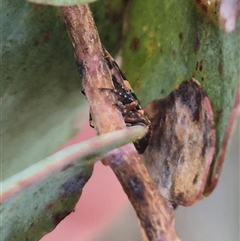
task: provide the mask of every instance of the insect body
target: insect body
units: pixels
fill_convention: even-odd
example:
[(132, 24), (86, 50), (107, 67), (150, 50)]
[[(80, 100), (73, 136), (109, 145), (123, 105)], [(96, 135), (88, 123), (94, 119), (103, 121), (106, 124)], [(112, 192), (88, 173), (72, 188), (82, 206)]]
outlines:
[(146, 148), (148, 144), (148, 141), (151, 135), (150, 122), (148, 118), (145, 114), (144, 111), (140, 105), (140, 103), (123, 73), (122, 72), (118, 65), (108, 52), (103, 46), (104, 57), (107, 63), (109, 69), (111, 73), (112, 81), (115, 89), (111, 89), (103, 88), (99, 90), (111, 90), (115, 95), (118, 102), (114, 103), (121, 112), (123, 116), (125, 122), (127, 126), (142, 125), (148, 128), (147, 134), (141, 138), (134, 142), (134, 144), (139, 153), (143, 153)]
[(120, 102), (118, 107), (122, 108), (122, 113), (124, 117), (126, 124), (131, 126), (136, 124), (139, 125), (149, 125), (150, 123), (147, 117), (145, 115), (144, 117), (144, 112), (141, 106), (140, 107), (140, 103), (132, 89), (129, 83), (124, 75), (118, 65), (107, 51), (104, 48), (104, 57), (107, 63), (112, 76), (112, 79), (114, 87), (112, 90), (116, 95), (119, 102)]

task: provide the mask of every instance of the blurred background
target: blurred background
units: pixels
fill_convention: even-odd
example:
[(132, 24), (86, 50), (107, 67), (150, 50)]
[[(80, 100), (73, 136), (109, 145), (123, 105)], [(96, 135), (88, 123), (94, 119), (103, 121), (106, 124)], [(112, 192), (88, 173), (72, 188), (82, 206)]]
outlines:
[[(41, 239), (41, 241), (123, 241), (129, 240), (134, 241), (140, 241), (141, 237), (136, 216), (134, 211), (126, 196), (116, 178), (110, 168), (102, 165), (99, 161), (95, 166), (93, 175), (84, 188), (81, 198), (78, 203), (74, 212), (72, 213), (59, 224), (55, 230)], [(239, 219), (240, 215), (239, 208), (239, 191), (240, 187), (239, 183), (240, 137), (240, 128), (239, 119), (234, 129), (231, 142), (230, 142), (222, 173), (218, 184), (213, 193), (208, 197), (198, 202), (191, 207), (179, 207), (176, 212), (176, 229), (179, 236), (182, 241), (208, 241), (212, 240), (223, 241), (236, 241), (240, 240), (239, 230), (240, 224)], [(79, 138), (88, 139), (94, 135), (94, 130), (90, 129), (86, 123), (86, 128)]]

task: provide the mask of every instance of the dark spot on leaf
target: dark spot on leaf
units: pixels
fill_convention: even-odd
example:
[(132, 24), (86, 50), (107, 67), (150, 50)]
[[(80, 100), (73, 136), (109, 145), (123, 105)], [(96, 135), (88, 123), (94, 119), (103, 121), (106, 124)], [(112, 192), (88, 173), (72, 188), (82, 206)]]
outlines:
[(37, 12), (41, 9), (40, 5), (34, 4), (34, 8), (33, 6), (35, 13), (35, 14), (39, 14)]
[(195, 70), (198, 71), (199, 62), (196, 62)]
[(121, 14), (113, 13), (115, 14), (111, 14), (110, 17), (111, 20), (113, 24), (114, 24), (119, 21), (122, 16)]
[(130, 189), (133, 194), (137, 199), (142, 200), (144, 199), (144, 188), (142, 184), (141, 180), (137, 179), (139, 178), (133, 177), (129, 177), (128, 182), (128, 186), (129, 184)]
[(56, 226), (67, 216), (72, 212), (72, 210), (70, 211), (68, 210), (64, 212), (55, 213), (57, 214), (53, 215), (53, 225)]
[(104, 37), (104, 39), (106, 42), (110, 39), (110, 35), (108, 34), (107, 33)]
[(218, 123), (220, 120), (223, 114), (223, 109), (219, 109), (216, 114), (215, 123)]
[(174, 48), (172, 51), (172, 56), (174, 56), (175, 57), (177, 53), (177, 52)]
[(177, 99), (184, 105), (188, 107), (191, 113), (191, 117), (193, 121), (198, 121), (199, 119), (199, 111), (200, 113), (201, 102), (202, 98), (199, 85), (193, 81), (183, 81), (176, 92)]
[(199, 70), (202, 71), (203, 69), (204, 60), (201, 60), (199, 66)]
[(201, 80), (204, 81), (204, 77), (202, 77)]
[(218, 70), (221, 75), (223, 72), (223, 62), (221, 61), (218, 66)]
[(50, 31), (47, 31), (44, 36), (44, 42), (46, 43), (50, 42), (52, 35)]
[(90, 177), (90, 175), (87, 175), (79, 174), (77, 175), (72, 177), (67, 180), (61, 187), (60, 191), (60, 195), (63, 196), (69, 195), (76, 192), (80, 192), (85, 184), (88, 180)]
[(48, 211), (52, 209), (54, 205), (54, 203), (50, 202), (52, 203), (47, 204), (45, 208), (45, 211)]
[(183, 39), (183, 32), (180, 32), (178, 36), (180, 38), (178, 39), (182, 41)]
[(197, 33), (194, 39), (193, 45), (194, 53), (197, 54), (200, 48), (200, 40), (198, 35)]
[(206, 13), (208, 12), (208, 8), (206, 4), (201, 4), (200, 6), (202, 10)]
[(33, 222), (31, 223), (29, 228), (33, 228), (35, 225), (35, 223)]
[(135, 37), (136, 38), (133, 38), (130, 44), (130, 49), (133, 51), (137, 51), (139, 48), (139, 43), (140, 45), (139, 39)]
[(35, 40), (33, 44), (36, 48), (39, 44), (39, 41), (37, 40)]
[(197, 183), (198, 179), (198, 174), (196, 174), (193, 180), (193, 184), (195, 185)]
[(199, 8), (206, 13), (208, 12), (208, 8), (206, 4), (201, 0), (195, 0), (196, 3)]

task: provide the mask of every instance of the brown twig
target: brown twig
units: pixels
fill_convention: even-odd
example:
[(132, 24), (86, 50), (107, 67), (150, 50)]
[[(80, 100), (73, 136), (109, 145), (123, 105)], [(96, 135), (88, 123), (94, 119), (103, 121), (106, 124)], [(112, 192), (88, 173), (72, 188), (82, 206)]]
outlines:
[[(83, 89), (89, 102), (91, 112), (95, 128), (99, 134), (123, 128), (125, 125), (122, 115), (113, 104), (114, 98), (113, 94), (109, 91), (100, 91), (99, 88), (113, 88), (111, 77), (108, 67), (103, 57), (102, 48), (100, 40), (88, 5), (80, 5), (71, 7), (62, 7), (62, 15), (66, 24), (69, 35), (71, 39), (76, 60), (79, 67)], [(132, 143), (120, 148), (112, 151), (104, 161), (105, 163), (109, 164), (122, 185), (138, 216), (142, 227), (149, 241), (179, 241), (174, 229), (174, 217), (172, 211), (158, 191), (156, 186), (149, 175)]]

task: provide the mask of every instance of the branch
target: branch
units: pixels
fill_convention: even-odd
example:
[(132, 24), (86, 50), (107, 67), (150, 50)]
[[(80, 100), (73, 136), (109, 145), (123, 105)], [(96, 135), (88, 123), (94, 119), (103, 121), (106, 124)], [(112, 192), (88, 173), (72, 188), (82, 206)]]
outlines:
[[(102, 46), (95, 25), (91, 12), (87, 4), (70, 7), (62, 7), (62, 15), (66, 24), (68, 32), (74, 48), (74, 52), (77, 64), (79, 68), (83, 89), (88, 100), (95, 128), (99, 134), (108, 132), (124, 128), (125, 124), (122, 115), (115, 105), (113, 105), (115, 98), (111, 91), (99, 91), (99, 88), (113, 88), (110, 72), (103, 56)], [(174, 229), (174, 218), (173, 213), (162, 196), (160, 194), (155, 184), (149, 175), (132, 143), (119, 148), (113, 151), (105, 158), (104, 163), (110, 165), (115, 174), (122, 185), (138, 216), (142, 227), (149, 241), (179, 241)]]

